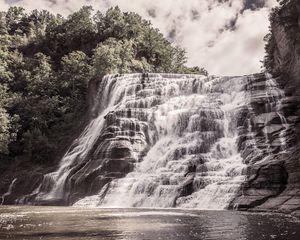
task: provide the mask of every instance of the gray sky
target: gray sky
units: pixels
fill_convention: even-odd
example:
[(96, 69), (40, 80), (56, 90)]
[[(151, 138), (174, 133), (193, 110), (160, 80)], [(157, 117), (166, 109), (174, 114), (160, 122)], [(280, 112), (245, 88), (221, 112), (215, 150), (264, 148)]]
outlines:
[(210, 74), (221, 75), (239, 75), (259, 72), (264, 54), (264, 46), (263, 37), (267, 33), (269, 24), (268, 19), (268, 15), (271, 8), (276, 5), (276, 0), (0, 0), (0, 10), (5, 10), (11, 5), (23, 6), (26, 10), (39, 9), (46, 9), (54, 13), (59, 13), (65, 15), (77, 10), (84, 5), (89, 5), (93, 6), (95, 10), (105, 11), (109, 7), (117, 5), (124, 11), (133, 11), (150, 20), (157, 27), (173, 42), (187, 50), (188, 60), (188, 65), (197, 65), (206, 68)]

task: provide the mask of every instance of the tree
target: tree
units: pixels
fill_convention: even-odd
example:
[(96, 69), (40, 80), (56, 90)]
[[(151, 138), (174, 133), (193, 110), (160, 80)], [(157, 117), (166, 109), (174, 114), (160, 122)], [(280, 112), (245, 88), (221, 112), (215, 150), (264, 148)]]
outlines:
[(68, 17), (68, 19), (64, 24), (66, 39), (65, 45), (67, 46), (70, 51), (76, 50), (79, 48), (83, 49), (88, 48), (89, 42), (94, 39), (93, 38), (95, 34), (95, 28), (92, 19), (92, 7), (88, 6), (83, 6), (79, 11), (74, 13)]
[(109, 8), (104, 16), (102, 14), (98, 12), (96, 16), (98, 17), (96, 19), (95, 17), (98, 34), (101, 38), (107, 38), (105, 39), (112, 37), (117, 39), (121, 39), (126, 37), (126, 24), (123, 13), (121, 11), (119, 7)]
[(8, 150), (8, 144), (15, 140), (18, 126), (17, 121), (18, 121), (18, 117), (9, 115), (5, 108), (6, 108), (11, 104), (13, 96), (8, 92), (8, 88), (4, 85), (0, 84), (0, 153), (5, 154), (9, 153)]
[(6, 110), (1, 107), (0, 108), (0, 153), (8, 153), (8, 145), (10, 142), (10, 132), (9, 134), (10, 124), (9, 116), (6, 111)]
[(84, 52), (80, 51), (74, 51), (67, 55), (62, 58), (61, 65), (61, 75), (64, 86), (73, 90), (76, 88), (85, 89), (88, 84), (88, 83), (91, 78), (91, 74), (92, 68), (89, 63), (89, 58)]
[(8, 83), (12, 80), (13, 76), (13, 73), (10, 71), (9, 66), (9, 53), (5, 47), (0, 47), (0, 83)]
[(26, 59), (25, 68), (23, 72), (23, 76), (27, 84), (26, 88), (28, 95), (34, 96), (51, 95), (55, 94), (56, 88), (56, 81), (49, 57), (42, 53), (38, 53), (32, 58)]
[(65, 104), (64, 104), (66, 108), (66, 112), (73, 112), (81, 115), (83, 109), (85, 109), (86, 99), (86, 95), (88, 83), (92, 77), (93, 72), (92, 71), (92, 66), (89, 64), (90, 60), (88, 56), (84, 53), (80, 51), (75, 51), (63, 57), (61, 61), (61, 70), (60, 77), (58, 77), (59, 85), (59, 93), (63, 96)]
[(132, 46), (132, 42), (127, 40), (123, 41), (110, 38), (109, 39), (100, 44), (95, 48), (92, 60), (93, 68), (94, 66), (95, 75), (102, 76), (106, 74), (121, 73), (126, 73), (130, 72), (130, 68), (132, 64), (131, 60), (133, 59), (134, 51)]
[(118, 7), (110, 8), (105, 13), (97, 12), (94, 16), (92, 7), (86, 6), (66, 17), (59, 15), (54, 15), (45, 10), (26, 13), (23, 8), (15, 7), (9, 8), (7, 12), (0, 13), (0, 139), (0, 155), (5, 152), (12, 159), (24, 159), (34, 166), (51, 164), (59, 154), (65, 150), (74, 132), (78, 131), (85, 118), (88, 107), (88, 84), (91, 79), (98, 78), (110, 73), (159, 72), (192, 73), (202, 74), (204, 70), (197, 67), (191, 68), (186, 66), (186, 52), (182, 49), (171, 44), (151, 23), (135, 13), (124, 13)]
[(6, 24), (9, 34), (14, 35), (12, 34), (17, 34), (21, 35), (24, 33), (22, 27), (22, 26), (20, 23), (22, 18), (23, 18), (26, 16), (25, 11), (25, 9), (21, 7), (15, 7), (15, 6), (9, 8), (6, 14)]

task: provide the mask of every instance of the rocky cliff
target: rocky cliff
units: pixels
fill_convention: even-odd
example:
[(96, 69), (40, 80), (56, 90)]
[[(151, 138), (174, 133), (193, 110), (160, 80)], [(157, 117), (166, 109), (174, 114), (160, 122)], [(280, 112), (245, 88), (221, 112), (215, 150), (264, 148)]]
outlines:
[[(269, 158), (262, 162), (251, 161), (248, 168), (248, 180), (243, 186), (239, 197), (232, 202), (232, 207), (245, 208), (253, 208), (259, 210), (275, 210), (299, 213), (300, 207), (300, 149), (299, 140), (300, 126), (299, 122), (300, 110), (299, 111), (300, 88), (300, 5), (299, 1), (292, 0), (285, 3), (282, 7), (274, 9), (270, 18), (271, 22), (271, 33), (267, 49), (268, 58), (270, 59), (268, 66), (268, 70), (277, 76), (277, 81), (281, 86), (284, 96), (283, 101), (282, 110), (287, 119), (287, 125), (291, 119), (295, 119), (295, 124), (293, 128), (293, 133), (289, 131), (286, 132), (288, 138), (289, 150), (275, 156)], [(258, 119), (262, 119), (264, 112), (260, 112), (259, 101), (253, 100), (253, 108)], [(253, 125), (259, 131), (259, 122), (255, 121), (256, 117), (254, 117)], [(271, 122), (270, 126), (275, 126), (276, 118), (266, 120)], [(269, 136), (273, 139), (277, 128), (271, 127), (273, 133)]]

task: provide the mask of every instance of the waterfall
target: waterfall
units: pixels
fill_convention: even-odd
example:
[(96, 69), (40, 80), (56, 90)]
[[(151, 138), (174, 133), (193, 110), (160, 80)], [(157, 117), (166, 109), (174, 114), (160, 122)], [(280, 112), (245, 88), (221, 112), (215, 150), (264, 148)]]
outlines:
[(133, 109), (137, 107), (145, 109), (148, 116), (147, 121), (149, 128), (147, 132), (149, 136), (149, 150), (143, 158), (135, 163), (134, 170), (123, 178), (115, 179), (105, 185), (98, 195), (87, 197), (79, 201), (74, 205), (91, 205), (107, 207), (176, 207), (210, 209), (225, 209), (238, 190), (245, 177), (243, 173), (245, 166), (237, 149), (236, 141), (238, 136), (238, 121), (239, 111), (247, 105), (247, 95), (244, 89), (248, 79), (244, 77), (229, 78), (225, 77), (208, 77), (189, 75), (157, 75), (150, 75), (143, 89), (138, 91), (132, 96), (125, 100), (120, 108)]
[(103, 78), (99, 85), (93, 108), (96, 117), (92, 119), (83, 132), (73, 143), (62, 159), (57, 171), (45, 175), (39, 187), (29, 195), (22, 198), (21, 203), (72, 204), (76, 206), (123, 207), (172, 207), (206, 209), (223, 209), (229, 207), (234, 198), (238, 195), (242, 185), (247, 179), (247, 168), (249, 163), (268, 158), (273, 152), (284, 151), (288, 145), (287, 135), (290, 128), (287, 120), (284, 116), (282, 100), (283, 93), (276, 81), (269, 74), (261, 74), (238, 77), (225, 77), (171, 74), (135, 74), (109, 75)]
[(13, 179), (8, 188), (7, 192), (2, 195), (1, 197), (1, 201), (0, 205), (2, 205), (4, 203), (5, 199), (5, 197), (9, 196), (10, 195), (11, 195), (13, 189), (16, 183), (17, 179), (16, 177), (15, 179)]
[[(268, 91), (266, 91), (268, 98), (271, 98), (271, 102), (269, 99), (268, 104), (270, 106), (270, 110), (267, 112), (272, 112), (272, 111), (276, 113), (280, 119), (280, 126), (282, 127), (280, 130), (279, 137), (280, 145), (283, 151), (287, 148), (286, 137), (287, 132), (290, 130), (290, 124), (288, 123), (286, 118), (284, 117), (282, 99), (285, 97), (284, 92), (270, 74), (266, 74), (266, 83)], [(268, 134), (268, 130), (266, 130), (265, 132), (266, 136)]]
[(99, 100), (97, 102), (98, 112), (98, 116), (90, 122), (78, 139), (76, 139), (70, 148), (61, 160), (59, 168), (56, 172), (50, 173), (44, 176), (44, 180), (38, 188), (39, 189), (34, 190), (33, 194), (37, 194), (36, 201), (59, 200), (63, 198), (66, 194), (66, 183), (67, 179), (75, 168), (82, 162), (85, 160), (87, 155), (95, 143), (104, 125), (105, 120), (104, 116), (116, 107), (115, 103), (119, 103), (121, 96), (123, 93), (122, 89), (126, 87), (126, 78), (124, 75), (123, 80), (116, 82), (117, 78), (113, 78), (110, 76), (105, 76), (99, 87), (98, 95), (95, 97)]

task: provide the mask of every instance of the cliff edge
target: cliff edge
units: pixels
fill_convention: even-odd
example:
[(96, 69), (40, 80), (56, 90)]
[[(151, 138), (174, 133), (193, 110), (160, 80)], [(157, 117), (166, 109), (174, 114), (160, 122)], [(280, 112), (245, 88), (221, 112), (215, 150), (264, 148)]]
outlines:
[[(253, 161), (248, 164), (248, 177), (240, 192), (240, 196), (235, 199), (231, 205), (232, 208), (261, 210), (269, 211), (271, 210), (292, 213), (299, 215), (300, 209), (300, 146), (299, 142), (300, 130), (300, 124), (299, 120), (300, 112), (299, 106), (300, 96), (300, 4), (299, 0), (292, 0), (284, 2), (282, 6), (274, 9), (270, 17), (271, 24), (270, 33), (267, 37), (265, 65), (268, 71), (277, 76), (278, 82), (283, 90), (284, 97), (281, 106), (288, 123), (290, 119), (294, 119), (293, 131), (287, 132), (287, 136), (290, 146), (289, 150), (282, 153), (265, 161)], [(252, 101), (255, 106), (256, 115), (260, 115), (258, 106), (259, 102)], [(254, 124), (253, 128), (257, 128), (258, 124)], [(269, 136), (274, 138), (274, 133)]]

